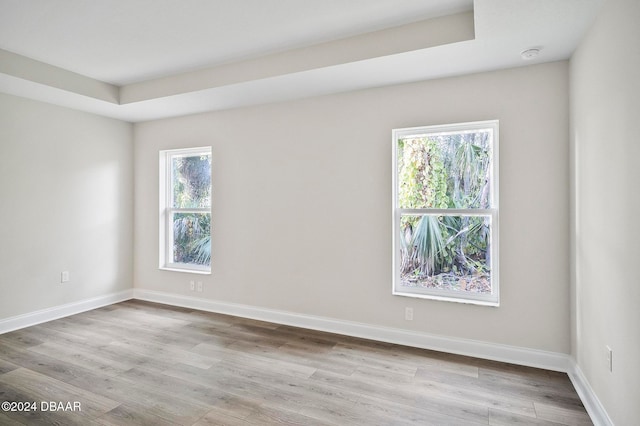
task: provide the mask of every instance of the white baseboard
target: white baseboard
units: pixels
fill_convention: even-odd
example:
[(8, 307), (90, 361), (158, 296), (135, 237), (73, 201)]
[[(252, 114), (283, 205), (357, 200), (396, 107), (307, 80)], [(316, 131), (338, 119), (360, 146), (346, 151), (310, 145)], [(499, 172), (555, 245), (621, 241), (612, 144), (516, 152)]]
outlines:
[(568, 372), (569, 377), (591, 419), (595, 426), (613, 426), (614, 424), (608, 415), (604, 407), (594, 392), (584, 374), (575, 361), (576, 360), (571, 359), (570, 368)]
[(35, 325), (45, 322), (76, 314), (108, 305), (131, 299), (133, 296), (133, 289), (120, 292), (83, 300), (40, 310), (33, 312), (4, 319), (0, 319), (0, 334)]
[(569, 372), (570, 357), (565, 354), (458, 338), (454, 338), (400, 329), (288, 312), (185, 296), (141, 289), (133, 289), (134, 298), (147, 301), (237, 316), (276, 323), (386, 342), (503, 362), (563, 372)]

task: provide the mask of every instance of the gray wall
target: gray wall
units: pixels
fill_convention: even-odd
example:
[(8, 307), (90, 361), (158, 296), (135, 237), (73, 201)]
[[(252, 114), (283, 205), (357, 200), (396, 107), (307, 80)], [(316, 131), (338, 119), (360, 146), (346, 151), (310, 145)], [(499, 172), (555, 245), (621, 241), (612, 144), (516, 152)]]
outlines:
[[(126, 290), (132, 286), (133, 208), (133, 132), (130, 124), (0, 93), (0, 271), (0, 319)], [(60, 274), (64, 269), (70, 272), (71, 282), (60, 284)]]
[[(291, 102), (135, 124), (135, 287), (331, 318), (564, 353), (570, 352), (569, 303), (569, 205), (568, 62), (557, 63), (341, 94)], [(501, 307), (495, 308), (391, 296), (391, 128), (473, 121), (500, 119), (500, 241)], [(158, 150), (201, 145), (213, 146), (213, 274), (205, 277), (158, 270)], [(190, 279), (203, 279), (205, 293), (191, 293), (187, 287)], [(404, 321), (404, 307), (414, 307), (414, 322)]]
[[(572, 282), (573, 313), (572, 318), (573, 339), (572, 350), (579, 366), (616, 425), (638, 424), (640, 416), (640, 286), (638, 263), (640, 257), (640, 196), (640, 144), (638, 127), (640, 116), (640, 25), (640, 3), (636, 0), (611, 0), (606, 3), (596, 21), (571, 60), (571, 84), (573, 189), (572, 260), (574, 271)], [(613, 371), (609, 372), (605, 349), (608, 344), (613, 350)]]

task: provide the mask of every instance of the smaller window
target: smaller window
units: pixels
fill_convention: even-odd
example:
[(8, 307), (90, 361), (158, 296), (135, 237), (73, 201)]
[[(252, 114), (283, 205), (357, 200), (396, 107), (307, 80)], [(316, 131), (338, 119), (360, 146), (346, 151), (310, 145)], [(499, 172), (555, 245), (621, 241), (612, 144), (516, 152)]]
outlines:
[(164, 269), (206, 273), (210, 272), (211, 258), (211, 197), (212, 193), (211, 176), (211, 147), (160, 151), (160, 268)]

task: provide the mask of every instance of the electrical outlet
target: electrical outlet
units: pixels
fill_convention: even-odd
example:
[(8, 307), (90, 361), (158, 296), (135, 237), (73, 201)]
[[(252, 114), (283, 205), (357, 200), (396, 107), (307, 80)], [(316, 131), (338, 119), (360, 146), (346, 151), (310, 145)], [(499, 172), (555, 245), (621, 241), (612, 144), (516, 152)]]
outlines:
[(70, 278), (69, 271), (62, 271), (61, 274), (61, 283), (65, 283), (70, 281)]
[(203, 285), (202, 281), (198, 281), (197, 284), (197, 290), (198, 292), (202, 292), (203, 290)]
[(613, 368), (612, 362), (613, 364), (613, 359), (612, 349), (608, 346), (606, 346), (606, 357), (609, 371), (612, 372), (612, 366)]
[(405, 309), (405, 320), (410, 321), (414, 320), (413, 319), (413, 308), (407, 307)]
[(190, 289), (191, 291), (195, 291), (195, 282), (196, 281), (192, 280), (190, 282)]

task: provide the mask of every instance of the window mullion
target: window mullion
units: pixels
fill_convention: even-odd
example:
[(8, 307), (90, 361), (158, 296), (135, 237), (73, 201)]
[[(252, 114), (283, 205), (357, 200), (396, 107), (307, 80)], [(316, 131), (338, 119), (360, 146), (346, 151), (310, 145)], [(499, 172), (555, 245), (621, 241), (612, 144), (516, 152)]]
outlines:
[(181, 208), (170, 207), (168, 210), (169, 214), (176, 213), (210, 213), (211, 209), (207, 207), (208, 208)]
[(399, 214), (410, 215), (434, 215), (457, 216), (463, 215), (464, 216), (484, 216), (491, 215), (497, 210), (495, 209), (425, 209), (408, 209), (398, 208), (397, 210)]

